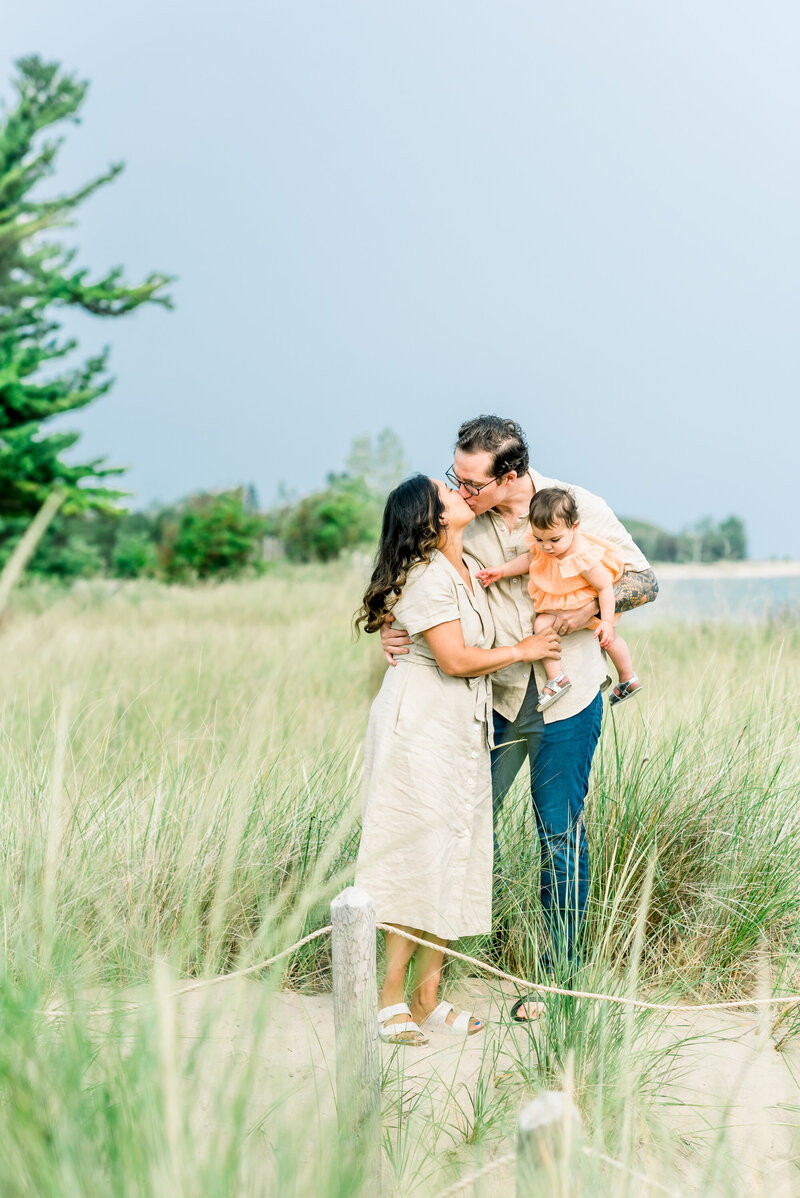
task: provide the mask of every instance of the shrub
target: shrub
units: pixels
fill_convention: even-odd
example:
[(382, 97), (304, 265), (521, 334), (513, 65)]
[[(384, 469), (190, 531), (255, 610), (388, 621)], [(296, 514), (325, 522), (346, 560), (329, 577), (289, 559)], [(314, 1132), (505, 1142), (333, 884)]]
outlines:
[(112, 569), (115, 576), (121, 578), (131, 578), (153, 575), (156, 571), (158, 563), (157, 549), (151, 538), (141, 533), (123, 533), (118, 539), (114, 548), (112, 563)]
[(249, 569), (258, 568), (262, 560), (262, 543), (264, 532), (264, 520), (261, 515), (248, 511), (242, 489), (194, 496), (189, 500), (173, 522), (164, 526), (159, 551), (163, 573), (167, 579), (174, 581), (193, 578), (206, 579), (212, 576), (234, 577)]
[(338, 557), (343, 550), (376, 540), (380, 530), (382, 504), (363, 478), (355, 478), (344, 475), (329, 475), (327, 489), (303, 498), (278, 521), (278, 533), (283, 539), (287, 556), (294, 561), (330, 561)]

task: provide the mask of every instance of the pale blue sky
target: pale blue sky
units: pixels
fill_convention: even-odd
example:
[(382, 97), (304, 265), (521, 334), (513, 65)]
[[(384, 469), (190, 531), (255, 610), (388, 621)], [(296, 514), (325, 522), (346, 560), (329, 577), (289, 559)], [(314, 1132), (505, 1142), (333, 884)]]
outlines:
[(792, 0), (609, 0), (593, 4), (453, 0), (266, 3), (148, 0), (125, 6), (94, 0), (5, 5), (2, 42), (5, 79), (13, 59), (29, 51), (60, 60), (92, 83), (81, 126), (69, 129), (55, 186), (73, 186), (120, 157), (129, 164), (123, 178), (85, 205), (76, 234), (83, 261), (98, 270), (122, 261), (134, 277), (154, 267), (179, 274), (174, 314), (154, 310), (119, 323), (75, 322), (85, 351), (110, 341), (117, 384), (111, 395), (66, 423), (82, 432), (81, 452), (132, 465), (127, 480), (139, 503), (251, 480), (269, 502), (280, 478), (299, 492), (321, 483), (328, 468), (341, 468), (353, 435), (395, 427), (415, 468), (442, 475), (459, 421), (485, 410), (515, 417), (526, 427), (538, 469), (597, 490), (618, 510), (676, 528), (702, 515), (744, 514), (754, 556), (800, 555), (795, 499), (798, 418), (800, 9)]

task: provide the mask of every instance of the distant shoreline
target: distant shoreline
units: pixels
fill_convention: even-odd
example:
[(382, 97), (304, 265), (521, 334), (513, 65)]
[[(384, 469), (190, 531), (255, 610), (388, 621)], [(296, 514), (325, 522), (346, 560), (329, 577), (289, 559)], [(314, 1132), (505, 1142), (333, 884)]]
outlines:
[(696, 563), (653, 563), (653, 568), (658, 578), (665, 580), (738, 580), (800, 577), (800, 561), (746, 561), (722, 562), (710, 564)]

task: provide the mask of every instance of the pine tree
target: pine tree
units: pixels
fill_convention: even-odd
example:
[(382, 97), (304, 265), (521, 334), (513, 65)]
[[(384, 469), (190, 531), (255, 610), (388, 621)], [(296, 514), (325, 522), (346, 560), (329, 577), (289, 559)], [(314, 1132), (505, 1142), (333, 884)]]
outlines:
[(123, 166), (118, 163), (74, 193), (39, 200), (37, 184), (53, 174), (61, 139), (41, 138), (41, 133), (66, 120), (77, 123), (88, 85), (61, 70), (60, 65), (31, 57), (18, 60), (14, 87), (18, 99), (11, 111), (0, 110), (0, 517), (27, 516), (39, 508), (54, 487), (66, 492), (64, 513), (107, 507), (120, 493), (105, 487), (103, 479), (122, 472), (98, 460), (69, 465), (62, 456), (78, 441), (78, 434), (42, 432), (42, 424), (57, 414), (81, 408), (107, 392), (113, 381), (107, 374), (107, 350), (70, 369), (64, 362), (78, 343), (59, 337), (58, 309), (72, 307), (100, 317), (119, 317), (149, 302), (171, 307), (166, 288), (171, 279), (154, 272), (136, 287), (126, 284), (119, 266), (96, 279), (74, 264), (76, 251), (51, 238), (53, 231), (70, 225), (76, 208), (99, 188), (115, 180)]

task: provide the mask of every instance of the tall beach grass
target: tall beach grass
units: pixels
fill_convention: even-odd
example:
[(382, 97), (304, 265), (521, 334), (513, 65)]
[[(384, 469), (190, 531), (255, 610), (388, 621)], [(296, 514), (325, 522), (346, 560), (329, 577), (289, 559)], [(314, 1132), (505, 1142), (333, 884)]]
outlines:
[[(317, 1095), (302, 1118), (269, 1036), (282, 982), (311, 996), (327, 992), (330, 965), (328, 939), (316, 940), (250, 986), (250, 1041), (226, 1084), (208, 1074), (223, 1001), (204, 1007), (191, 1049), (180, 1040), (168, 991), (186, 978), (209, 979), (264, 959), (327, 921), (329, 899), (351, 880), (358, 838), (361, 738), (384, 667), (372, 637), (353, 643), (349, 627), (361, 579), (343, 567), (278, 569), (257, 582), (188, 589), (137, 583), (115, 589), (100, 583), (70, 590), (36, 586), (16, 592), (1, 636), (5, 682), (0, 717), (3, 949), (0, 1185), (7, 1193), (315, 1193), (358, 1192), (358, 1178), (336, 1178), (332, 1093)], [(746, 630), (726, 625), (659, 626), (637, 634), (635, 613), (624, 627), (647, 688), (642, 698), (606, 715), (585, 815), (593, 862), (582, 977), (587, 989), (699, 1000), (800, 990), (798, 911), (800, 907), (800, 625), (790, 620)], [(660, 1017), (553, 998), (542, 1033), (522, 1041), (511, 1033), (488, 1053), (469, 1091), (438, 1092), (416, 1080), (411, 1097), (400, 1054), (387, 1063), (384, 1091), (387, 1180), (401, 1193), (435, 1193), (506, 1148), (520, 1101), (541, 1086), (571, 1086), (598, 1151), (719, 1194), (736, 1192), (721, 1152), (696, 1160), (660, 1118), (660, 1106), (674, 1061)], [(539, 938), (537, 843), (523, 779), (518, 780), (499, 832), (502, 890), (493, 937), (460, 946), (521, 976), (534, 977)], [(573, 1161), (569, 1193), (632, 1193), (630, 1179), (584, 1152)], [(790, 1053), (800, 1029), (796, 1015), (775, 1013), (776, 1039)], [(147, 1000), (137, 1012), (99, 1016), (123, 989)], [(265, 1043), (273, 1057), (269, 1096), (257, 1093)], [(474, 1192), (494, 1193), (491, 1174)], [(465, 970), (451, 968), (448, 983), (455, 987)]]

